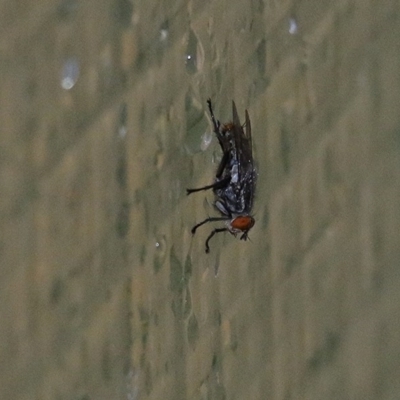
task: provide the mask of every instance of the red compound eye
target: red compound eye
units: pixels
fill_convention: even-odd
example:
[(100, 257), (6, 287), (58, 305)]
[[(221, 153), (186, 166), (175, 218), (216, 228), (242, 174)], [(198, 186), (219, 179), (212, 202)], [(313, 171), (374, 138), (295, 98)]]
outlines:
[(250, 216), (237, 216), (231, 223), (232, 228), (237, 229), (243, 231), (247, 231), (252, 228), (255, 222), (253, 218)]

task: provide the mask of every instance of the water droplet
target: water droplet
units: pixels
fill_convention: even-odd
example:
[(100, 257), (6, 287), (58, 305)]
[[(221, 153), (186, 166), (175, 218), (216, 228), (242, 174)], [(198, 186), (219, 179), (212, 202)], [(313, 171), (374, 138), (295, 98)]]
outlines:
[(126, 103), (124, 103), (121, 108), (119, 118), (118, 124), (118, 128), (117, 130), (119, 138), (124, 139), (126, 135), (127, 131), (127, 107)]
[(188, 71), (188, 72), (193, 73), (195, 73), (197, 69), (196, 66), (196, 59), (194, 55), (188, 54), (185, 57), (185, 64)]
[(72, 89), (75, 85), (78, 79), (80, 73), (80, 69), (79, 60), (75, 57), (71, 57), (65, 61), (62, 68), (61, 79), (61, 85), (63, 89), (68, 90)]
[(156, 239), (156, 243), (155, 244), (156, 250), (153, 267), (155, 273), (156, 272), (157, 273), (162, 267), (164, 265), (167, 253), (167, 243), (166, 238), (165, 236), (161, 236)]
[(297, 22), (294, 18), (290, 18), (289, 21), (289, 33), (293, 35), (298, 33), (298, 26)]
[(219, 273), (219, 262), (216, 262), (214, 266), (214, 277), (217, 278)]
[(202, 151), (205, 151), (210, 145), (213, 137), (212, 132), (211, 133), (208, 129), (202, 136), (201, 138), (201, 142), (200, 146)]
[(168, 30), (166, 29), (161, 29), (160, 32), (160, 41), (165, 41), (168, 37)]
[(122, 139), (126, 136), (127, 130), (126, 126), (120, 126), (118, 130), (118, 134), (121, 139)]
[(204, 109), (203, 105), (190, 91), (186, 96), (185, 102), (186, 122), (186, 132), (185, 148), (189, 154), (193, 154), (200, 151), (200, 147), (202, 142), (202, 136), (207, 129), (207, 120), (204, 116)]
[(159, 33), (159, 38), (160, 42), (166, 42), (169, 36), (169, 25), (168, 21), (165, 21), (161, 26)]
[(132, 366), (128, 371), (126, 377), (127, 399), (130, 400), (137, 400), (139, 397), (139, 372), (135, 370), (134, 370)]
[(201, 69), (204, 62), (204, 51), (202, 46), (194, 32), (191, 30), (187, 41), (187, 45), (185, 53), (185, 63), (187, 71), (191, 74), (197, 73), (199, 69)]

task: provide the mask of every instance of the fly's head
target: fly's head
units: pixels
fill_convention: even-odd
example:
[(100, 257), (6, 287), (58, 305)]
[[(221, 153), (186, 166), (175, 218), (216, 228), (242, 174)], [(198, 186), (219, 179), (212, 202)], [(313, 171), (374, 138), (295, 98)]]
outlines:
[(225, 124), (222, 124), (221, 130), (225, 133), (229, 131), (233, 131), (235, 126), (233, 122), (229, 122)]
[(239, 215), (231, 220), (229, 223), (228, 228), (230, 233), (231, 233), (236, 237), (237, 234), (241, 234), (240, 239), (243, 240), (247, 240), (248, 236), (248, 233), (255, 223), (255, 221), (253, 217), (249, 215)]

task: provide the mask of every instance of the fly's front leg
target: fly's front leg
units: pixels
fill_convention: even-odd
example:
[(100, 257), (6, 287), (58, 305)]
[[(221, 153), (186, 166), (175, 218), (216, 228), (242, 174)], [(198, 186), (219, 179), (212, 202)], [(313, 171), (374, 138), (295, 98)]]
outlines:
[(223, 188), (228, 185), (231, 179), (230, 180), (230, 176), (227, 177), (210, 185), (205, 186), (200, 188), (188, 189), (186, 189), (188, 195), (195, 192), (207, 190), (212, 189), (218, 189)]
[(212, 107), (211, 98), (207, 99), (207, 102), (211, 117), (214, 128), (214, 130), (217, 135), (219, 134), (220, 122), (215, 118)]
[(196, 230), (201, 226), (209, 222), (224, 221), (228, 220), (230, 218), (224, 217), (210, 217), (197, 224), (192, 228), (191, 233), (194, 234), (195, 234)]
[(225, 150), (226, 146), (224, 144), (225, 140), (224, 136), (221, 132), (221, 126), (220, 121), (215, 118), (212, 107), (211, 99), (209, 98), (207, 101), (208, 106), (210, 113), (214, 129), (214, 131), (217, 137), (219, 143), (223, 152), (225, 152)]
[(222, 232), (228, 231), (228, 228), (215, 228), (208, 237), (205, 243), (205, 252), (208, 253), (210, 252), (209, 243), (210, 239), (216, 234)]
[[(219, 164), (216, 174), (216, 178), (220, 178), (228, 162), (229, 158), (229, 152), (225, 152), (224, 151), (223, 156)], [(229, 181), (230, 183), (230, 175), (229, 177)], [(228, 177), (227, 178), (224, 179), (227, 179)]]

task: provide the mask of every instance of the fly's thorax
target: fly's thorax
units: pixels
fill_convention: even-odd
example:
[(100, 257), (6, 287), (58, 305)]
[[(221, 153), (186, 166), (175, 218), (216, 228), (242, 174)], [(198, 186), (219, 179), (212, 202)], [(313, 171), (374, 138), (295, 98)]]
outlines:
[(229, 184), (224, 188), (215, 190), (216, 200), (214, 204), (219, 211), (223, 214), (228, 216), (232, 219), (232, 216), (247, 215), (251, 212), (251, 207), (247, 204), (244, 190), (240, 186), (240, 182), (235, 183), (231, 180)]
[(243, 233), (243, 234), (242, 238), (247, 239), (247, 234), (250, 229), (254, 226), (255, 222), (254, 218), (252, 216), (248, 215), (239, 215), (230, 220), (227, 224), (230, 232), (235, 235), (239, 233)]

